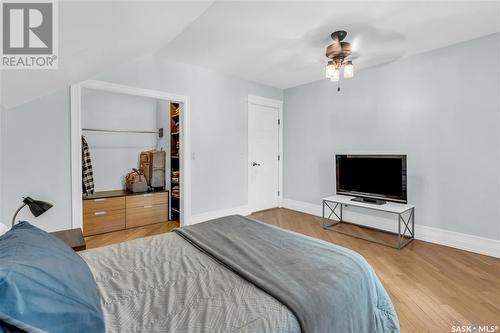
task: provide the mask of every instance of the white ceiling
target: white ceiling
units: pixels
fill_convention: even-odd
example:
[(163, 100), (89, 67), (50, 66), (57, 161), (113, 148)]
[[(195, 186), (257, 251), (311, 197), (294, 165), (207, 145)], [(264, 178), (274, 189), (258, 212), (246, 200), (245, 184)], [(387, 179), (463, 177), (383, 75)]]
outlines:
[(366, 2), (356, 1), (230, 1), (224, 2), (192, 1), (59, 1), (60, 19), (60, 62), (58, 71), (1, 71), (3, 105), (9, 108), (89, 78), (114, 65), (156, 52), (166, 59), (205, 67), (279, 88), (287, 88), (323, 78), (326, 61), (323, 53), (331, 40), (328, 35), (335, 30), (344, 29), (350, 32), (346, 40), (352, 42), (357, 57), (354, 62), (357, 69), (387, 62), (406, 56), (468, 40), (499, 31), (499, 1), (370, 1)]
[(356, 69), (381, 64), (406, 56), (450, 45), (499, 31), (499, 1), (324, 1), (320, 2), (302, 1), (277, 2), (245, 1), (215, 3), (181, 34), (170, 43), (160, 52), (165, 58), (206, 67), (279, 88), (287, 88), (324, 78), (324, 68), (326, 64), (325, 49), (331, 42), (330, 34), (336, 30), (348, 30), (346, 41), (354, 42), (353, 49), (360, 56), (354, 61)]
[(149, 54), (161, 48), (178, 35), (211, 5), (212, 1), (59, 1), (59, 70), (2, 70), (2, 104), (8, 108), (67, 87), (72, 83), (83, 81), (117, 64), (135, 59), (145, 54)]

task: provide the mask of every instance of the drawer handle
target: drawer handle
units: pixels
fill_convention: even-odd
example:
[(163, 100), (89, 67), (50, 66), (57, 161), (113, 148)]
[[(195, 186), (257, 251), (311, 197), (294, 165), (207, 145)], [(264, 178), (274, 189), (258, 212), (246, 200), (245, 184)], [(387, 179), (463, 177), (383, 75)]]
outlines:
[(106, 198), (97, 198), (99, 199), (94, 199), (94, 202), (99, 202), (106, 201)]
[(100, 215), (104, 215), (108, 213), (105, 211), (98, 211), (100, 212), (95, 212), (94, 215), (96, 216)]
[(144, 205), (143, 208), (148, 209), (146, 208), (151, 208), (154, 206), (150, 205)]
[(144, 197), (148, 197), (153, 195), (150, 193), (148, 194), (143, 194)]

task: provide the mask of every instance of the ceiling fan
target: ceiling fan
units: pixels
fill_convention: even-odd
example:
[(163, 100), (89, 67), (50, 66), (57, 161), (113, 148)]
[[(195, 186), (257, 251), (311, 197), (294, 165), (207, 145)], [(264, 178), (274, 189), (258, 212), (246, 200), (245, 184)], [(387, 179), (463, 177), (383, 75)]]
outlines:
[[(332, 32), (331, 36), (333, 43), (327, 47), (326, 52), (326, 57), (330, 59), (328, 62), (325, 73), (327, 78), (334, 82), (340, 81), (340, 70), (343, 69), (343, 74), (344, 78), (352, 78), (354, 75), (354, 68), (353, 64), (351, 60), (347, 59), (352, 53), (352, 47), (350, 42), (343, 41), (347, 35), (347, 32), (343, 30)], [(337, 90), (340, 91), (340, 86)]]

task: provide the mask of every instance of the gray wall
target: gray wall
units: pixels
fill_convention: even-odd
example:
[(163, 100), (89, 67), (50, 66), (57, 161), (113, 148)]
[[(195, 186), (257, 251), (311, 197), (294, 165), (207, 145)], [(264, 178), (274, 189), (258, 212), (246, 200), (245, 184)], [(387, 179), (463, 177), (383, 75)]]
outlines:
[[(408, 154), (409, 202), (416, 205), (418, 224), (495, 239), (500, 239), (499, 194), (500, 175), (499, 46), (500, 33), (411, 57), (384, 66), (358, 71), (352, 80), (342, 80), (342, 92), (337, 93), (336, 84), (323, 80), (285, 90), (284, 97), (284, 198), (320, 205), (320, 198), (335, 193), (334, 164), (333, 156), (337, 153), (404, 153)], [(369, 219), (381, 219), (386, 217), (378, 214)]]
[[(152, 56), (115, 68), (95, 78), (116, 83), (191, 96), (191, 136), (193, 157), (192, 166), (192, 214), (247, 205), (247, 94), (253, 94), (282, 100), (282, 90), (260, 85), (198, 67), (166, 62)], [(71, 217), (70, 134), (69, 88), (6, 111), (3, 126), (2, 140), (3, 154), (3, 180), (2, 189), (4, 202), (1, 222), (8, 221), (20, 202), (20, 196), (28, 194), (53, 202), (55, 207), (35, 221), (38, 226), (49, 231), (71, 227)], [(25, 212), (21, 217), (33, 220), (29, 213)]]

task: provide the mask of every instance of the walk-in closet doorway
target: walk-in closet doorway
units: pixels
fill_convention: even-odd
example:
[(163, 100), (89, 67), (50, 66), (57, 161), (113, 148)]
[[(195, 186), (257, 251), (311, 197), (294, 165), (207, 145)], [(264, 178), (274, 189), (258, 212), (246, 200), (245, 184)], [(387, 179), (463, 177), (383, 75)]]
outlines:
[(83, 228), (83, 215), (84, 209), (82, 201), (83, 197), (82, 192), (82, 144), (81, 137), (87, 133), (93, 133), (93, 135), (111, 136), (115, 133), (119, 136), (133, 135), (151, 137), (158, 132), (159, 128), (149, 130), (129, 128), (114, 128), (94, 121), (93, 125), (84, 127), (82, 122), (83, 102), (87, 91), (109, 93), (131, 99), (138, 97), (157, 100), (159, 104), (163, 102), (169, 107), (164, 113), (165, 123), (168, 128), (158, 140), (165, 140), (166, 154), (168, 170), (166, 174), (166, 180), (169, 194), (169, 215), (172, 220), (178, 220), (181, 226), (189, 224), (190, 216), (190, 146), (189, 97), (165, 92), (115, 84), (108, 82), (89, 80), (71, 86), (71, 169), (72, 187), (71, 191), (72, 199), (72, 228)]

